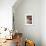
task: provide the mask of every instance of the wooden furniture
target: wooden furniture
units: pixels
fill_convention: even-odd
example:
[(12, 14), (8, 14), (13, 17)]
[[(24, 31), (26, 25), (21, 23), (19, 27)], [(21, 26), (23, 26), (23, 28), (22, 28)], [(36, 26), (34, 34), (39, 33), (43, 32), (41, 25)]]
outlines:
[(22, 46), (22, 33), (15, 33), (14, 39), (15, 37), (16, 46)]
[(25, 46), (35, 46), (34, 42), (31, 40), (26, 40), (25, 42)]

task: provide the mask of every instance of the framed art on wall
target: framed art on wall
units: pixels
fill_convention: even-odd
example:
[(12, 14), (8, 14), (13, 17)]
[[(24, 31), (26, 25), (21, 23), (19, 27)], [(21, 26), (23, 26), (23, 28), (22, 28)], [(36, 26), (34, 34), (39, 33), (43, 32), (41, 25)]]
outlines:
[(27, 25), (31, 25), (32, 23), (32, 14), (28, 14), (30, 13), (26, 14), (25, 15), (25, 24)]

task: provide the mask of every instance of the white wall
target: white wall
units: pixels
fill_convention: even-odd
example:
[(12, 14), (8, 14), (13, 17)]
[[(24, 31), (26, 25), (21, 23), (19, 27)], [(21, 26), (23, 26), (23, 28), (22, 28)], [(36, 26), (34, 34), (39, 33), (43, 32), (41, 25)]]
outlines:
[(0, 27), (6, 27), (10, 29), (12, 28), (12, 8), (13, 4), (17, 1), (15, 0), (0, 0)]
[[(25, 39), (27, 37), (29, 39), (31, 39), (35, 41), (36, 45), (37, 46), (41, 46), (41, 32), (40, 23), (40, 19), (39, 18), (41, 14), (40, 15), (41, 11), (41, 1), (39, 0), (23, 0), (23, 2), (16, 8), (14, 13), (15, 19), (15, 27), (18, 31), (23, 33)], [(28, 13), (33, 13), (32, 17), (33, 15), (33, 24), (31, 25), (25, 25), (25, 14)], [(14, 4), (14, 6), (15, 6), (15, 5)]]
[(41, 38), (42, 42), (42, 46), (46, 46), (46, 0), (42, 0), (41, 3), (41, 17), (40, 15), (41, 19), (41, 23), (40, 21), (41, 25), (41, 36), (42, 40)]

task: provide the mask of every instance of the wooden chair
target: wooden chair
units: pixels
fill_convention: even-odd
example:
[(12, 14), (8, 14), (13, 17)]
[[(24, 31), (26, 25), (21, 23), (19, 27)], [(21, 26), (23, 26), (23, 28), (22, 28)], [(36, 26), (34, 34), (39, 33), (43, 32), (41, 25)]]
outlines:
[(22, 42), (22, 33), (17, 33), (16, 32), (15, 37), (16, 46), (21, 46)]
[(35, 46), (35, 43), (31, 40), (26, 40), (25, 42), (25, 46)]

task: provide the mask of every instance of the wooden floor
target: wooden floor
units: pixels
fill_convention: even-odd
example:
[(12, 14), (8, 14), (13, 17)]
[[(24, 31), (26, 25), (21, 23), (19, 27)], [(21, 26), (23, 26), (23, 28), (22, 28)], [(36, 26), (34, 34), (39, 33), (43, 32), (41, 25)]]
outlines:
[(6, 40), (6, 42), (2, 43), (0, 46), (16, 46), (15, 41), (15, 39), (11, 40)]

